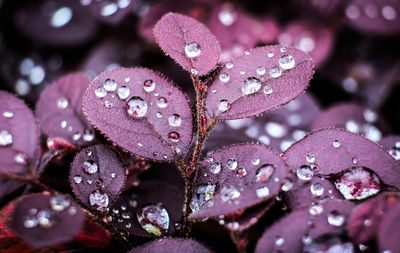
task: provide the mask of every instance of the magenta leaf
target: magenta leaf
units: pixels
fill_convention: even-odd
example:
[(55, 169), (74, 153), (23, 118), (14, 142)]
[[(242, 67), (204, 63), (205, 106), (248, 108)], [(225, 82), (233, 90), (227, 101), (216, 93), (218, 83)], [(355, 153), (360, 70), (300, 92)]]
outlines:
[(11, 223), (13, 230), (27, 242), (35, 248), (49, 247), (58, 245), (72, 240), (79, 232), (83, 226), (85, 216), (78, 205), (71, 200), (69, 196), (61, 195), (32, 194), (20, 198), (16, 204)]
[(187, 71), (191, 72), (192, 74), (201, 76), (206, 74), (216, 67), (219, 59), (221, 50), (218, 41), (205, 25), (190, 17), (175, 13), (168, 13), (162, 17), (154, 27), (154, 33), (156, 40), (159, 45), (169, 56), (175, 60)]
[(171, 238), (168, 237), (150, 242), (139, 247), (131, 250), (127, 253), (156, 253), (160, 252), (179, 253), (185, 252), (200, 253), (210, 253), (214, 251), (212, 251), (200, 243), (194, 240), (190, 239), (176, 238)]
[(30, 109), (25, 105), (23, 101), (8, 93), (3, 91), (0, 91), (0, 156), (0, 170), (1, 170), (11, 173), (26, 173), (29, 167), (36, 168), (40, 155), (39, 138), (39, 132), (35, 117)]
[(323, 112), (317, 117), (311, 127), (311, 130), (316, 130), (320, 128), (329, 127), (343, 128), (351, 132), (360, 134), (373, 141), (378, 142), (381, 138), (384, 133), (388, 131), (385, 122), (381, 119), (379, 117), (377, 113), (371, 109), (357, 104), (351, 103), (341, 103), (334, 105)]
[(93, 210), (103, 211), (110, 206), (115, 200), (124, 186), (126, 180), (125, 169), (116, 153), (112, 150), (102, 145), (96, 145), (80, 151), (75, 158), (71, 166), (69, 178), (72, 188), (77, 199), (87, 207)]
[(279, 220), (266, 230), (258, 242), (256, 247), (255, 252), (273, 252), (278, 250), (282, 252), (303, 252), (302, 249), (323, 235), (330, 234), (342, 234), (345, 230), (347, 221), (353, 206), (350, 202), (339, 200), (331, 200), (326, 202), (315, 204), (308, 208), (298, 209)]
[(383, 217), (381, 224), (378, 231), (378, 236), (377, 236), (380, 252), (397, 252), (400, 247), (399, 235), (400, 217), (400, 201), (395, 202)]
[(335, 184), (335, 186), (342, 194), (344, 198), (360, 200), (371, 196), (391, 187), (400, 188), (400, 165), (382, 148), (378, 145), (358, 135), (343, 130), (335, 129), (323, 129), (310, 134), (300, 141), (294, 144), (285, 152), (283, 156), (291, 168), (291, 172), (296, 175), (301, 181), (308, 181), (315, 176), (326, 177)]
[(347, 6), (345, 7), (346, 19), (347, 22), (351, 27), (367, 34), (388, 35), (398, 34), (400, 32), (399, 21), (400, 3), (396, 1), (388, 0), (354, 0), (348, 2)]
[(201, 164), (197, 176), (192, 200), (190, 206), (193, 212), (190, 216), (193, 219), (202, 219), (208, 217), (213, 217), (224, 215), (250, 207), (269, 199), (273, 198), (279, 192), (283, 181), (288, 175), (287, 166), (283, 159), (274, 151), (266, 146), (255, 144), (242, 144), (228, 147), (210, 154)]
[(208, 89), (206, 104), (207, 111), (210, 117), (222, 120), (244, 118), (257, 115), (276, 108), (289, 102), (299, 96), (306, 88), (313, 72), (313, 64), (310, 57), (300, 50), (293, 48), (286, 48), (278, 46), (267, 46), (256, 48), (235, 59), (231, 62), (225, 64), (217, 78)]
[(140, 68), (122, 68), (105, 72), (94, 79), (85, 94), (83, 106), (89, 120), (93, 124), (110, 139), (125, 149), (140, 156), (156, 160), (170, 161), (177, 156), (183, 156), (188, 149), (192, 139), (192, 113), (187, 99), (183, 93), (170, 82), (151, 70)]
[(41, 95), (36, 107), (36, 113), (39, 119), (41, 130), (48, 138), (60, 137), (71, 143), (78, 145), (86, 145), (94, 140), (94, 129), (87, 121), (83, 113), (82, 106), (82, 100), (85, 92), (89, 85), (90, 81), (86, 76), (80, 73), (75, 73), (73, 74), (69, 74), (62, 77), (48, 87)]
[(392, 135), (382, 138), (381, 141), (378, 143), (383, 146), (387, 151), (395, 160), (400, 161), (400, 136), (396, 135)]

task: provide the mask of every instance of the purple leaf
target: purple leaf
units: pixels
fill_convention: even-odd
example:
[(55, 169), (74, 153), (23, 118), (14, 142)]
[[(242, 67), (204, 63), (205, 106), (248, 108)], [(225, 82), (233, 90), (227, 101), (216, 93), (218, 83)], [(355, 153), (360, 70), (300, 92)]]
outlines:
[(395, 202), (383, 217), (381, 224), (378, 231), (378, 236), (377, 236), (379, 247), (380, 252), (395, 252), (399, 250), (400, 246), (399, 236), (400, 216), (400, 201)]
[(294, 144), (285, 152), (283, 156), (291, 168), (291, 172), (295, 174), (300, 180), (309, 181), (314, 175), (323, 176), (327, 176), (334, 182), (336, 187), (343, 195), (347, 199), (355, 199), (359, 200), (376, 194), (380, 191), (386, 189), (385, 185), (400, 188), (400, 165), (386, 152), (378, 145), (358, 135), (343, 130), (335, 129), (323, 129), (310, 134), (300, 141)]
[(160, 252), (179, 253), (183, 252), (202, 253), (210, 253), (214, 251), (212, 251), (200, 243), (196, 241), (191, 239), (175, 238), (170, 238), (166, 237), (168, 238), (164, 238), (150, 242), (139, 247), (131, 250), (127, 253), (156, 253)]
[(40, 154), (39, 141), (39, 130), (34, 116), (31, 110), (25, 105), (23, 101), (10, 94), (3, 91), (0, 91), (0, 143), (0, 170), (1, 170), (11, 173), (26, 173), (29, 167), (36, 168)]
[(56, 246), (69, 241), (73, 239), (81, 229), (84, 223), (84, 214), (81, 210), (78, 205), (73, 202), (68, 196), (61, 195), (32, 194), (19, 199), (16, 205), (12, 220), (12, 229), (18, 234), (27, 242), (36, 248)]
[(53, 0), (47, 0), (28, 4), (24, 9), (18, 10), (15, 20), (17, 26), (26, 36), (37, 42), (60, 47), (64, 46), (74, 46), (82, 44), (92, 38), (95, 34), (97, 29), (97, 25), (94, 19), (75, 1), (61, 0), (57, 1)]
[(353, 211), (349, 220), (348, 225), (348, 233), (354, 242), (358, 244), (362, 243), (366, 243), (376, 237), (377, 233), (381, 230), (379, 228), (382, 220), (390, 210), (394, 208), (394, 203), (400, 203), (400, 195), (393, 193), (385, 193), (387, 194), (382, 194), (357, 206)]
[(331, 127), (342, 128), (354, 133), (358, 133), (373, 141), (378, 142), (381, 138), (383, 133), (387, 132), (387, 128), (386, 124), (383, 120), (379, 118), (376, 112), (366, 107), (357, 104), (351, 103), (341, 103), (333, 106), (323, 112), (317, 117), (312, 125), (311, 130), (315, 130), (326, 127)]
[(400, 161), (400, 136), (396, 135), (392, 135), (382, 138), (381, 141), (378, 143), (383, 146), (387, 151), (395, 160)]
[(102, 211), (111, 205), (111, 204), (118, 196), (126, 181), (125, 169), (115, 152), (103, 145), (96, 145), (83, 150), (76, 156), (71, 166), (69, 180), (75, 195), (79, 201), (92, 210)]
[(160, 21), (154, 26), (154, 33), (156, 40), (159, 45), (165, 52), (185, 69), (195, 75), (199, 75), (201, 76), (206, 74), (216, 67), (219, 59), (221, 50), (218, 42), (214, 35), (210, 32), (208, 28), (196, 20), (187, 16), (175, 13), (168, 13), (162, 17)]
[(293, 46), (309, 54), (315, 63), (316, 67), (320, 66), (323, 61), (326, 60), (331, 52), (334, 41), (334, 36), (332, 32), (328, 29), (322, 26), (315, 24), (301, 23), (297, 21), (292, 23), (287, 26), (285, 30), (281, 32), (278, 38), (279, 43), (284, 46)]
[(266, 46), (254, 49), (226, 64), (221, 70), (217, 78), (208, 89), (206, 103), (207, 111), (210, 117), (222, 120), (244, 118), (260, 114), (264, 112), (269, 111), (287, 103), (299, 96), (306, 88), (313, 72), (313, 64), (310, 57), (300, 50), (293, 48), (286, 48), (278, 46)]
[(325, 234), (339, 234), (345, 231), (347, 221), (353, 206), (350, 202), (338, 200), (330, 200), (330, 201), (313, 205), (310, 208), (298, 209), (282, 218), (267, 229), (259, 240), (256, 247), (255, 252), (272, 252), (275, 250), (279, 250), (283, 252), (302, 252), (302, 248), (308, 245), (321, 236)]
[(269, 148), (262, 145), (254, 144), (241, 144), (228, 147), (210, 154), (201, 164), (196, 179), (194, 194), (190, 206), (193, 212), (190, 216), (193, 219), (200, 219), (228, 214), (255, 205), (273, 197), (279, 192), (284, 178), (288, 176), (287, 165), (283, 160), (276, 152)]
[(187, 99), (183, 93), (171, 83), (151, 70), (139, 68), (122, 68), (105, 72), (94, 79), (85, 93), (83, 107), (91, 123), (93, 124), (109, 138), (125, 149), (140, 156), (156, 160), (170, 161), (177, 156), (183, 156), (188, 149), (192, 139), (192, 113)]
[(399, 2), (390, 0), (354, 0), (348, 2), (345, 10), (346, 16), (346, 20), (349, 25), (355, 29), (367, 34), (386, 35), (386, 36), (396, 34), (400, 32), (399, 20), (400, 6)]
[(94, 129), (87, 121), (83, 113), (82, 106), (82, 101), (84, 93), (89, 86), (90, 80), (84, 75), (80, 73), (76, 73), (74, 74), (69, 74), (62, 77), (48, 87), (42, 94), (36, 106), (36, 113), (39, 119), (42, 132), (49, 138), (60, 137), (71, 143), (78, 145), (86, 145), (94, 140)]

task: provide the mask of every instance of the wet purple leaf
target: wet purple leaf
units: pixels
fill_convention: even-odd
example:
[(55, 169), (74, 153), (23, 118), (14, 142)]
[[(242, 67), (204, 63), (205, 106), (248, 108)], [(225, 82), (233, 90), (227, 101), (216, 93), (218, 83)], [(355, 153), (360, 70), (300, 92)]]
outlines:
[(275, 151), (262, 145), (254, 144), (242, 144), (228, 147), (210, 154), (201, 164), (197, 176), (192, 200), (190, 206), (193, 212), (190, 217), (193, 219), (199, 219), (224, 215), (255, 205), (273, 197), (279, 192), (283, 181), (288, 175), (286, 164), (280, 156)]
[(103, 211), (113, 203), (124, 186), (126, 180), (125, 169), (116, 153), (112, 150), (102, 145), (96, 145), (83, 150), (76, 156), (71, 166), (69, 180), (75, 195), (80, 202), (90, 209), (94, 210)]
[(206, 104), (207, 111), (210, 117), (223, 120), (244, 118), (260, 114), (264, 112), (269, 111), (287, 103), (299, 96), (307, 87), (313, 71), (313, 64), (310, 57), (300, 50), (293, 48), (288, 48), (277, 46), (266, 46), (264, 47), (256, 48), (233, 60), (232, 62), (226, 63), (215, 80), (208, 89)]
[(73, 239), (81, 229), (84, 223), (85, 216), (78, 205), (73, 202), (69, 196), (63, 195), (32, 194), (20, 198), (16, 204), (12, 219), (12, 229), (33, 247), (38, 248), (56, 246), (69, 241)]
[(93, 80), (84, 96), (84, 110), (90, 121), (94, 125), (109, 138), (125, 149), (140, 156), (156, 160), (170, 161), (177, 156), (184, 156), (192, 140), (192, 113), (187, 99), (183, 93), (170, 82), (151, 70), (140, 68), (122, 68), (105, 72), (100, 75)]
[(82, 106), (82, 100), (85, 92), (89, 85), (90, 81), (86, 76), (80, 73), (76, 73), (72, 74), (69, 74), (62, 77), (50, 85), (42, 94), (36, 106), (36, 114), (37, 114), (42, 132), (49, 138), (60, 137), (71, 143), (78, 145), (86, 145), (90, 143), (94, 140), (94, 129), (87, 121), (83, 113)]
[(167, 54), (181, 65), (184, 69), (193, 74), (202, 76), (206, 74), (216, 67), (219, 59), (221, 50), (218, 42), (214, 35), (209, 30), (206, 26), (194, 19), (180, 14), (172, 13), (168, 13), (160, 19), (154, 28), (154, 34), (157, 42), (164, 51)]
[(39, 132), (35, 117), (30, 109), (25, 105), (23, 101), (8, 93), (3, 91), (0, 91), (0, 143), (0, 170), (11, 173), (26, 173), (29, 167), (36, 168), (40, 154), (39, 139)]
[(160, 252), (179, 253), (183, 252), (204, 253), (211, 253), (212, 251), (200, 243), (196, 241), (191, 239), (175, 238), (168, 238), (168, 237), (153, 241), (132, 250), (127, 253), (156, 253)]

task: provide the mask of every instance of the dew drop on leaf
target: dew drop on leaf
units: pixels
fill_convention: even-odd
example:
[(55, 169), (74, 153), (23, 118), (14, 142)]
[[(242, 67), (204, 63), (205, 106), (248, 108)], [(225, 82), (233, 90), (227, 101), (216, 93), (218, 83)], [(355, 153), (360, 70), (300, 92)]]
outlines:
[(175, 132), (171, 132), (168, 134), (168, 138), (173, 142), (178, 142), (180, 140), (180, 136), (179, 133)]
[(270, 193), (269, 189), (267, 188), (269, 187), (263, 187), (261, 188), (260, 188), (256, 190), (256, 194), (258, 198), (263, 198), (267, 197)]
[(225, 73), (221, 73), (219, 76), (220, 81), (224, 82), (225, 83), (229, 81), (230, 79), (229, 75), (228, 74), (224, 72)]
[(218, 174), (221, 170), (222, 166), (221, 163), (213, 163), (210, 167), (210, 172), (215, 173), (213, 174)]
[(220, 112), (224, 112), (228, 110), (230, 107), (230, 103), (226, 100), (221, 100), (219, 103), (218, 108)]
[(97, 210), (102, 211), (106, 209), (108, 207), (109, 203), (109, 199), (107, 194), (106, 193), (102, 193), (98, 190), (94, 190), (89, 196), (89, 201), (90, 205), (96, 208)]
[(11, 134), (6, 130), (5, 129), (1, 129), (0, 132), (0, 146), (8, 146), (12, 144), (13, 142), (13, 138)]
[(295, 62), (294, 58), (290, 55), (283, 55), (279, 60), (279, 64), (281, 68), (286, 70), (291, 69), (295, 66)]
[(150, 92), (154, 91), (156, 85), (154, 81), (152, 80), (146, 80), (145, 82), (144, 80), (143, 87), (146, 92)]
[(126, 106), (126, 110), (128, 114), (136, 118), (140, 118), (145, 116), (147, 112), (148, 109), (147, 102), (140, 97), (135, 96), (131, 98), (130, 98), (127, 103)]
[(246, 79), (245, 79), (242, 85), (242, 93), (243, 95), (247, 95), (255, 93), (261, 88), (261, 84), (262, 85), (260, 80), (254, 77), (250, 77)]
[(169, 125), (174, 127), (178, 127), (180, 126), (182, 121), (181, 117), (177, 114), (172, 114), (168, 119)]
[(130, 90), (129, 88), (125, 86), (122, 86), (118, 88), (117, 92), (118, 96), (120, 99), (124, 99), (128, 98), (130, 94)]
[(297, 169), (296, 174), (299, 179), (307, 181), (312, 179), (310, 178), (312, 178), (314, 174), (314, 173), (310, 166), (304, 165)]
[(193, 58), (199, 56), (201, 54), (201, 50), (200, 45), (196, 42), (191, 42), (185, 45), (185, 53), (188, 57)]
[(105, 80), (103, 86), (106, 91), (115, 91), (117, 87), (117, 82), (116, 84), (115, 80), (109, 78)]
[(86, 173), (91, 174), (93, 174), (97, 172), (98, 170), (98, 164), (97, 164), (93, 161), (92, 160), (88, 160), (83, 163), (83, 169)]
[(168, 100), (164, 97), (161, 97), (157, 99), (157, 106), (161, 108), (166, 108), (168, 104), (167, 101)]
[(334, 226), (338, 226), (338, 227), (343, 225), (345, 221), (345, 217), (339, 212), (335, 210), (332, 210), (328, 215), (327, 219), (329, 224)]
[(233, 159), (228, 159), (226, 163), (226, 166), (229, 168), (227, 169), (234, 170), (236, 169), (238, 165), (237, 160)]
[(257, 169), (256, 174), (256, 181), (259, 182), (265, 182), (269, 180), (271, 176), (274, 172), (275, 170), (275, 166), (271, 164), (265, 164), (263, 165)]
[(160, 236), (167, 233), (169, 228), (170, 218), (167, 210), (163, 207), (161, 203), (155, 204), (145, 206), (137, 212), (137, 218), (139, 223), (142, 227), (145, 230), (149, 233), (158, 236)]

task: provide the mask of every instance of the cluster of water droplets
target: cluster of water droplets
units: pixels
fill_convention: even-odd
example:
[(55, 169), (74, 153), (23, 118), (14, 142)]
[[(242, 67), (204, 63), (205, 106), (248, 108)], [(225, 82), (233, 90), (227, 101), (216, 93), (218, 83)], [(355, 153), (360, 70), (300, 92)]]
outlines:
[(107, 17), (115, 15), (119, 10), (127, 8), (130, 4), (132, 0), (115, 0), (111, 1), (97, 0), (80, 0), (81, 5), (85, 6), (89, 6), (93, 3), (97, 3), (101, 4), (100, 13), (101, 16)]
[(380, 129), (376, 126), (374, 124), (377, 120), (377, 113), (369, 109), (365, 109), (363, 113), (363, 120), (367, 121), (366, 122), (366, 123), (357, 122), (357, 121), (349, 119), (345, 124), (346, 131), (347, 130), (351, 132), (364, 135), (364, 136), (372, 141), (376, 142), (380, 141), (382, 137), (382, 133)]
[(400, 141), (396, 141), (393, 147), (388, 150), (388, 152), (395, 160), (400, 161)]
[(371, 3), (370, 3), (361, 8), (361, 7), (354, 4), (348, 5), (345, 11), (347, 17), (352, 20), (355, 20), (363, 16), (373, 19), (384, 18), (382, 19), (386, 20), (390, 22), (394, 22), (398, 18), (398, 14), (396, 9), (392, 6), (388, 5), (378, 6)]
[(26, 58), (21, 61), (19, 68), (19, 71), (22, 77), (17, 80), (14, 88), (16, 93), (19, 95), (23, 96), (28, 94), (31, 90), (31, 86), (36, 86), (42, 84), (46, 76), (46, 72), (44, 68), (41, 64), (36, 64), (35, 61), (31, 58)]

